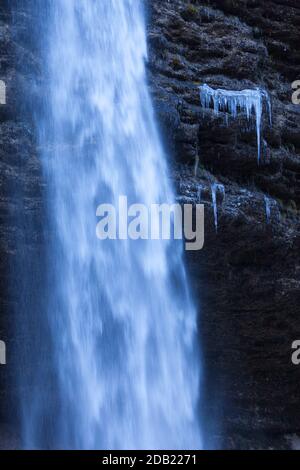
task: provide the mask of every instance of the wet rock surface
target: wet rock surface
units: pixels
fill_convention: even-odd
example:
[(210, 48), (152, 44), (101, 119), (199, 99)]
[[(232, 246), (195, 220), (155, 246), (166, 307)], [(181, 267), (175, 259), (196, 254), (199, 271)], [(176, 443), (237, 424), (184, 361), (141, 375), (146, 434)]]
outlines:
[[(187, 253), (190, 280), (199, 302), (199, 323), (205, 367), (201, 410), (207, 436), (206, 447), (245, 449), (290, 447), (300, 433), (300, 396), (298, 389), (300, 369), (291, 364), (291, 343), (300, 337), (299, 301), (300, 297), (300, 228), (299, 221), (300, 199), (300, 107), (293, 105), (291, 83), (299, 77), (300, 48), (299, 43), (300, 9), (297, 1), (229, 0), (219, 1), (147, 0), (149, 51), (149, 83), (166, 148), (170, 157), (170, 172), (181, 201), (205, 203), (205, 248), (199, 253)], [(34, 9), (29, 10), (24, 6), (29, 2), (4, 2), (0, 9), (0, 78), (7, 82), (7, 106), (0, 108), (0, 250), (1, 256), (0, 339), (6, 340), (8, 351), (14, 351), (15, 343), (22, 341), (22, 327), (15, 329), (16, 321), (22, 322), (20, 299), (15, 293), (22, 288), (22, 281), (16, 268), (23, 259), (30, 260), (38, 284), (39, 270), (43, 264), (43, 181), (36, 143), (33, 118), (26, 107), (28, 89), (31, 99), (38, 100), (42, 89), (32, 82), (33, 73), (38, 76), (39, 60), (35, 42), (31, 41), (28, 27), (33, 21)], [(225, 113), (216, 116), (212, 110), (203, 110), (200, 105), (199, 86), (205, 83), (213, 87), (235, 90), (260, 87), (270, 93), (273, 110), (273, 125), (271, 129), (264, 111), (262, 162), (257, 166), (257, 147), (255, 125), (250, 128), (244, 115), (226, 125)], [(0, 416), (2, 424), (6, 422), (16, 398), (11, 371), (19, 359), (8, 355), (8, 365), (0, 368)], [(216, 234), (212, 204), (211, 184), (223, 184), (227, 196), (218, 195), (218, 232)], [(15, 447), (16, 439), (10, 428), (0, 429), (3, 447)], [(270, 202), (270, 218), (266, 213), (266, 196)], [(195, 175), (195, 163), (199, 159), (199, 164)]]
[[(2, 0), (0, 7), (0, 79), (6, 83), (6, 105), (0, 105), (0, 307), (0, 340), (5, 341), (7, 354), (7, 366), (0, 366), (0, 448), (17, 448), (18, 439), (16, 430), (13, 424), (16, 418), (17, 386), (14, 373), (17, 367), (22, 367), (22, 359), (16, 355), (16, 345), (26, 340), (30, 345), (30, 339), (25, 333), (25, 320), (22, 306), (25, 294), (23, 280), (20, 274), (20, 267), (26, 260), (30, 273), (30, 267), (39, 264), (43, 267), (43, 258), (40, 256), (43, 236), (43, 192), (44, 184), (41, 172), (41, 167), (36, 146), (36, 139), (32, 114), (26, 108), (29, 91), (32, 87), (32, 72), (37, 61), (34, 52), (23, 39), (28, 35), (28, 25), (31, 20), (29, 13), (19, 2)], [(32, 269), (38, 286), (38, 269)]]
[[(209, 435), (207, 446), (226, 448), (284, 448), (291, 445), (288, 436), (299, 433), (300, 411), (299, 385), (300, 369), (291, 364), (291, 343), (300, 337), (299, 303), (300, 297), (300, 227), (299, 223), (300, 195), (300, 132), (300, 106), (293, 105), (291, 83), (299, 78), (300, 9), (297, 1), (208, 1), (149, 1), (149, 80), (157, 114), (162, 125), (166, 147), (173, 156), (173, 180), (182, 199), (187, 201), (202, 202), (206, 206), (205, 247), (201, 252), (187, 254), (190, 277), (199, 301), (201, 336), (205, 361), (204, 381), (205, 385), (202, 407), (205, 425)], [(223, 113), (216, 115), (212, 109), (204, 110), (200, 107), (199, 86), (205, 83), (214, 88), (237, 90), (261, 88), (271, 95), (273, 114), (273, 127), (269, 125), (266, 108), (263, 121), (262, 160), (258, 167), (255, 123), (250, 129), (245, 114), (235, 120)], [(226, 197), (218, 196), (219, 231), (215, 232), (211, 186), (216, 183), (224, 185)], [(266, 200), (271, 208), (267, 218)], [(195, 163), (199, 158), (199, 165), (195, 176)]]

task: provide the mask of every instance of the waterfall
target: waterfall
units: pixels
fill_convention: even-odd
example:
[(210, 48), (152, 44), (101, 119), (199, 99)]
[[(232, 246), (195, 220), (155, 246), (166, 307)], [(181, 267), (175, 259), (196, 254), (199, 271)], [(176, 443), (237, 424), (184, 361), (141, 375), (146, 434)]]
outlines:
[(23, 404), (23, 444), (28, 448), (101, 449), (200, 449), (202, 445), (199, 418), (200, 356), (197, 344), (197, 319), (183, 263), (181, 243), (173, 241), (129, 240), (101, 241), (96, 238), (96, 211), (99, 204), (108, 203), (117, 205), (120, 195), (125, 195), (130, 203), (149, 204), (174, 201), (173, 191), (168, 181), (166, 161), (157, 130), (146, 79), (145, 60), (147, 56), (145, 21), (142, 1), (136, 0), (56, 0), (48, 5), (46, 26), (41, 27), (46, 79), (49, 86), (38, 128), (40, 156), (47, 185), (47, 217), (52, 241), (49, 245), (46, 267), (48, 272), (47, 309), (39, 315), (49, 328), (51, 350), (47, 359), (51, 377), (44, 384), (45, 371), (37, 360), (34, 383)]

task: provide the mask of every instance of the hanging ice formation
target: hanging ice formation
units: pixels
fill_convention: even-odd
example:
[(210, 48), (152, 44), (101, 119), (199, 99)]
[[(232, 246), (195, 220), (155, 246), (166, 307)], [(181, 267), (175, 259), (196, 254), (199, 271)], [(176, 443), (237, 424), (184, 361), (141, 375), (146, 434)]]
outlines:
[(201, 184), (200, 186), (199, 184), (197, 192), (197, 197), (198, 203), (201, 203), (202, 196), (202, 192), (203, 188)]
[(220, 193), (223, 195), (223, 202), (224, 200), (226, 195), (225, 193), (225, 189), (223, 185), (215, 183), (211, 186), (212, 198), (214, 214), (214, 217), (216, 232), (218, 232), (218, 215), (217, 198), (217, 194)]
[[(213, 105), (214, 110), (217, 115), (220, 112), (227, 112), (232, 115), (235, 120), (239, 113), (246, 112), (248, 121), (250, 121), (255, 115), (258, 150), (258, 163), (260, 162), (261, 154), (261, 130), (263, 111), (263, 104), (265, 100), (269, 115), (270, 125), (272, 125), (272, 116), (271, 101), (267, 92), (259, 88), (253, 90), (231, 91), (220, 89), (214, 90), (206, 84), (200, 87), (200, 94), (201, 104), (203, 108), (209, 108)], [(228, 115), (226, 115), (226, 123), (228, 126)]]
[(264, 197), (265, 204), (266, 218), (268, 224), (269, 224), (271, 220), (271, 204), (272, 202), (269, 197), (265, 196)]

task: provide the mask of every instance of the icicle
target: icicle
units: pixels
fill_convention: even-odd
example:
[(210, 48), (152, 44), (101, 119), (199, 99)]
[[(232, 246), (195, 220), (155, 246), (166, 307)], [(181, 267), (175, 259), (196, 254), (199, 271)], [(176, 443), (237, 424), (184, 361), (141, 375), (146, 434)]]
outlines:
[(200, 205), (201, 202), (202, 196), (202, 192), (203, 188), (202, 185), (199, 185), (198, 187), (197, 196), (197, 200)]
[(179, 188), (179, 192), (181, 196), (183, 192), (183, 183), (181, 178), (180, 177)]
[(271, 218), (271, 205), (272, 201), (266, 196), (264, 196), (265, 206), (266, 216), (267, 224), (270, 224)]
[[(206, 84), (200, 87), (200, 94), (201, 104), (203, 108), (210, 108), (213, 104), (214, 112), (217, 114), (222, 111), (227, 111), (236, 119), (240, 111), (246, 113), (249, 122), (254, 114), (255, 115), (256, 121), (256, 127), (258, 151), (258, 163), (260, 162), (261, 152), (261, 130), (263, 107), (263, 99), (266, 100), (270, 122), (272, 126), (272, 118), (271, 101), (267, 92), (258, 88), (254, 90), (232, 91), (218, 89), (214, 90)], [(226, 115), (226, 124), (228, 127), (228, 115)]]
[(217, 199), (217, 195), (219, 191), (223, 196), (223, 200), (226, 198), (225, 189), (223, 185), (214, 183), (211, 187), (212, 197), (212, 198), (214, 213), (214, 217), (216, 232), (218, 232), (218, 216)]
[(263, 89), (262, 94), (266, 101), (268, 111), (270, 127), (272, 127), (273, 123), (272, 111), (272, 107), (271, 100), (269, 94), (265, 91)]

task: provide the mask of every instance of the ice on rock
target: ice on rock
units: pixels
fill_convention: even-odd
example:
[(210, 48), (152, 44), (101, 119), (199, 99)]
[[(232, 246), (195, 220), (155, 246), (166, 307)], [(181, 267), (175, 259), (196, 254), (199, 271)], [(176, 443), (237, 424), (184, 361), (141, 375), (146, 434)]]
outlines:
[(201, 202), (202, 196), (202, 192), (203, 188), (202, 185), (200, 185), (198, 186), (197, 195), (197, 199), (200, 204)]
[(272, 202), (270, 198), (266, 196), (264, 196), (265, 205), (266, 217), (267, 223), (269, 224), (271, 220), (271, 216)]
[(216, 232), (218, 232), (218, 214), (217, 197), (218, 193), (221, 193), (223, 196), (223, 202), (226, 196), (225, 189), (223, 185), (215, 183), (211, 186), (212, 198), (214, 214), (214, 217)]
[[(236, 119), (239, 113), (247, 112), (246, 113), (248, 121), (251, 121), (255, 116), (256, 124), (257, 139), (258, 149), (258, 162), (260, 162), (261, 152), (261, 129), (264, 100), (267, 107), (270, 123), (272, 126), (272, 113), (270, 97), (266, 91), (258, 88), (253, 90), (233, 91), (218, 89), (213, 89), (206, 84), (200, 87), (200, 94), (201, 104), (203, 108), (209, 108), (213, 105), (214, 110), (216, 114), (227, 111), (230, 114)], [(228, 117), (226, 113), (226, 125), (229, 126)]]

